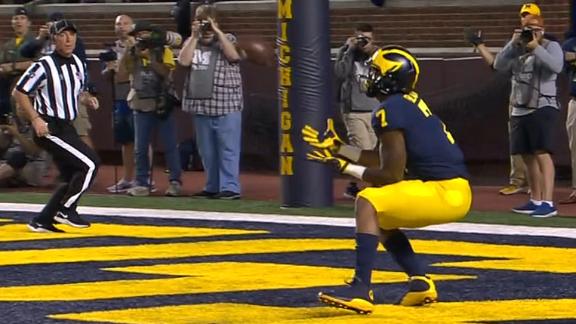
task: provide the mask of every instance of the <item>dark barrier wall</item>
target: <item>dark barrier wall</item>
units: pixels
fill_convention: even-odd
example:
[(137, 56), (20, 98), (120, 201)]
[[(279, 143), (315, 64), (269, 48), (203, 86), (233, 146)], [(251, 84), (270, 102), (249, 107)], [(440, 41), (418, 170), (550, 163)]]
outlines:
[[(419, 87), (421, 93), (436, 114), (440, 115), (452, 132), (464, 151), (467, 161), (471, 163), (496, 162), (506, 162), (508, 158), (507, 123), (507, 108), (509, 89), (509, 77), (494, 72), (484, 64), (482, 60), (473, 58), (464, 60), (421, 59), (422, 72)], [(242, 63), (242, 69), (244, 80), (245, 97), (242, 165), (242, 170), (278, 170), (278, 110), (277, 69)], [(89, 62), (91, 75), (101, 92), (102, 109), (90, 113), (93, 126), (92, 136), (99, 151), (105, 153), (114, 150), (119, 151), (119, 146), (115, 147), (112, 140), (110, 88), (99, 76), (99, 62)], [(568, 99), (566, 78), (563, 74), (559, 79), (562, 110), (556, 129), (556, 143), (554, 159), (557, 165), (569, 166), (569, 152), (564, 124)], [(178, 111), (178, 133), (181, 140), (193, 136), (192, 119), (186, 114)], [(344, 134), (342, 124), (338, 123), (341, 133)], [(179, 70), (178, 79), (183, 74)]]

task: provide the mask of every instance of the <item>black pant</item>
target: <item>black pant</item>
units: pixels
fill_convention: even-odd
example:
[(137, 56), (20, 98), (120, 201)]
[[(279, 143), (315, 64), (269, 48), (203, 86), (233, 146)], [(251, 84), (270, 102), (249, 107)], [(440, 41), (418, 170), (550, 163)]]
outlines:
[(95, 152), (81, 140), (72, 124), (73, 122), (60, 119), (42, 116), (42, 117), (48, 124), (50, 134), (45, 137), (35, 137), (34, 140), (39, 146), (51, 154), (56, 165), (60, 172), (60, 178), (61, 182), (46, 205), (37, 218), (38, 222), (51, 222), (58, 211), (63, 208), (75, 209), (78, 201), (83, 193), (90, 187), (96, 176), (100, 162)]

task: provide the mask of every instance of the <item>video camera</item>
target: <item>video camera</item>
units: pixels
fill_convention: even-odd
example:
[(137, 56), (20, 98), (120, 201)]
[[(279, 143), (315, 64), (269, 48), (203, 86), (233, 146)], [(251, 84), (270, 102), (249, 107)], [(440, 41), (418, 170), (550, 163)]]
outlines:
[[(169, 46), (173, 47), (181, 45), (182, 41), (181, 35), (175, 32), (169, 31), (163, 31), (158, 27), (151, 24), (145, 21), (135, 23), (134, 30), (130, 33), (135, 36), (137, 41), (136, 46), (140, 49), (160, 49), (165, 46)], [(139, 37), (138, 33), (142, 32), (144, 31), (149, 32), (148, 37)]]
[(99, 59), (100, 61), (105, 63), (108, 62), (116, 61), (118, 58), (117, 54), (113, 49), (114, 44), (105, 44), (106, 47), (107, 45), (107, 50), (99, 54)]

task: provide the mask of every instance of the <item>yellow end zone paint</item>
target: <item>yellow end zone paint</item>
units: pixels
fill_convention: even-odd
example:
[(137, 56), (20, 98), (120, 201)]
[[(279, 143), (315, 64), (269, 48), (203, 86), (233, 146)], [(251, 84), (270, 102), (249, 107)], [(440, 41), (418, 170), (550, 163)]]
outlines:
[(232, 229), (210, 228), (187, 227), (165, 226), (129, 225), (109, 224), (100, 224), (96, 223), (87, 229), (78, 229), (63, 225), (57, 225), (66, 231), (66, 233), (33, 233), (28, 230), (24, 224), (11, 224), (0, 226), (0, 242), (54, 239), (83, 238), (109, 236), (143, 238), (167, 238), (190, 237), (203, 237), (229, 235), (262, 234), (268, 233), (268, 231), (262, 230), (244, 230)]
[[(355, 242), (351, 239), (261, 239), (259, 240), (224, 241), (138, 245), (134, 246), (86, 247), (39, 250), (0, 251), (0, 266), (11, 265), (67, 262), (108, 261), (144, 259), (160, 259), (198, 256), (273, 253), (312, 251), (353, 250)], [(533, 246), (520, 246), (450, 241), (436, 241), (414, 240), (415, 250), (423, 254), (429, 254), (467, 256), (490, 259), (501, 259), (497, 260), (465, 261), (436, 264), (438, 266), (525, 271), (537, 271), (557, 273), (576, 273), (576, 269), (573, 264), (573, 256), (576, 249)]]
[[(390, 305), (377, 305), (373, 315), (357, 315), (348, 311), (317, 307), (304, 308), (288, 307), (272, 307), (242, 304), (213, 304), (160, 307), (85, 313), (51, 315), (53, 319), (130, 324), (171, 323), (169, 324), (200, 324), (204, 323), (251, 324), (285, 323), (294, 324), (323, 324), (327, 323), (346, 324), (384, 323), (389, 324), (429, 323), (462, 324), (476, 322), (551, 319), (576, 319), (575, 299), (562, 299), (560, 300), (517, 300), (478, 302), (461, 302), (439, 303), (426, 307), (406, 307)], [(312, 301), (316, 296), (310, 296)]]
[[(132, 297), (243, 291), (248, 291), (278, 289), (294, 289), (327, 286), (338, 286), (344, 284), (344, 279), (352, 276), (352, 269), (280, 264), (240, 262), (217, 262), (213, 263), (191, 263), (104, 269), (107, 270), (172, 276), (164, 279), (128, 280), (32, 286), (4, 287), (0, 288), (0, 301), (58, 301), (91, 300), (111, 298), (127, 298)], [(377, 271), (374, 275), (374, 283), (398, 283), (407, 282), (405, 273)], [(448, 275), (432, 275), (436, 281), (474, 279), (476, 276)]]

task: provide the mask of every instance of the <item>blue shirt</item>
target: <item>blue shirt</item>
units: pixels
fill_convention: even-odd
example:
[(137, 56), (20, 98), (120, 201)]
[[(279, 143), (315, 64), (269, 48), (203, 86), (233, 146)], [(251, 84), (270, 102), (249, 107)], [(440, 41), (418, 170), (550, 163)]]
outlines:
[(377, 135), (385, 131), (392, 130), (402, 130), (405, 139), (408, 175), (425, 181), (430, 180), (442, 180), (460, 177), (467, 178), (468, 174), (462, 152), (443, 122), (436, 116), (432, 114), (425, 102), (414, 92), (407, 94), (396, 94), (387, 98), (379, 107), (373, 111), (372, 125)]
[[(565, 68), (569, 75), (570, 81), (570, 95), (574, 97), (576, 97), (576, 66), (572, 65), (573, 61), (572, 63), (566, 62), (565, 67)], [(566, 52), (576, 52), (576, 37), (571, 37), (566, 40), (562, 45), (562, 49)]]

